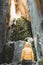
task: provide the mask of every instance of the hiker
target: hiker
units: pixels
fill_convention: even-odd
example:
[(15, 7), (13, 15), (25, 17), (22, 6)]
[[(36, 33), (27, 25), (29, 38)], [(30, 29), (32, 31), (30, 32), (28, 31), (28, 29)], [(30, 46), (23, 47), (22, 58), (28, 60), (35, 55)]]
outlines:
[(31, 43), (27, 42), (26, 41), (24, 49), (22, 50), (21, 59), (21, 64), (24, 65), (32, 65), (34, 62), (34, 54), (31, 48), (30, 49), (30, 44)]

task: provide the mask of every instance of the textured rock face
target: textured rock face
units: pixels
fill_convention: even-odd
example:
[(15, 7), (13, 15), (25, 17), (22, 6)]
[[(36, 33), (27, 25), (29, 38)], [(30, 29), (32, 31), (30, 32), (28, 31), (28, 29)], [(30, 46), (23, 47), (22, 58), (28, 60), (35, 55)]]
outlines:
[[(30, 9), (30, 16), (31, 16), (31, 20), (32, 21), (31, 24), (32, 24), (32, 31), (33, 31), (33, 35), (35, 38), (37, 38), (37, 35), (39, 33), (39, 41), (36, 40), (37, 42), (35, 42), (36, 44), (37, 42), (41, 42), (42, 45), (42, 49), (43, 49), (43, 30), (41, 29), (40, 24), (42, 22), (40, 20), (41, 20), (41, 17), (39, 17), (39, 12), (36, 6), (35, 0), (27, 0), (28, 1), (29, 9)], [(6, 17), (6, 13), (7, 13), (8, 0), (0, 0), (0, 64), (2, 60), (3, 59), (2, 56), (4, 57), (4, 52), (3, 53), (4, 45), (5, 45), (5, 41), (4, 40), (5, 40), (5, 17)], [(20, 49), (16, 47), (17, 50), (17, 55), (16, 56), (18, 56), (15, 59), (17, 59), (18, 60), (18, 57), (19, 57), (18, 53), (21, 53), (21, 51), (19, 51)], [(19, 43), (18, 44), (16, 43), (19, 48)], [(43, 20), (43, 17), (42, 17)], [(42, 50), (43, 53), (43, 50)], [(20, 42), (21, 43), (21, 42)], [(21, 45), (22, 46), (22, 45)], [(21, 48), (22, 49), (22, 48)], [(19, 52), (18, 51), (19, 51)]]
[(4, 51), (5, 39), (5, 21), (6, 11), (5, 13), (3, 12), (3, 8), (5, 8), (4, 10), (6, 10), (6, 9), (5, 6), (3, 6), (6, 1), (7, 0), (0, 0), (0, 63), (3, 62), (4, 62), (4, 54), (5, 56)]
[[(37, 45), (38, 43), (41, 44), (41, 49), (42, 47), (41, 51), (42, 49), (42, 55), (43, 53), (43, 30), (41, 28), (41, 22), (43, 21), (41, 21), (43, 18), (42, 16), (41, 18), (41, 15), (37, 7), (37, 2), (36, 4), (35, 0), (27, 0), (29, 7), (29, 11), (31, 19), (31, 23), (33, 35), (35, 45), (38, 57), (40, 52), (38, 51), (37, 50)], [(39, 52), (39, 53), (38, 54), (38, 52)]]
[(20, 41), (16, 41), (15, 44), (15, 48), (13, 61), (18, 62), (20, 62), (21, 54), (23, 47), (24, 49), (25, 41), (19, 40)]

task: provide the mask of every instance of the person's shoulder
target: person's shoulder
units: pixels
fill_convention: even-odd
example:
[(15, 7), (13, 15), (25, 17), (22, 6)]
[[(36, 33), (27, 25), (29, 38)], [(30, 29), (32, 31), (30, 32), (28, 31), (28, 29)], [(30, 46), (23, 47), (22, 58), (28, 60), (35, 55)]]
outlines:
[(23, 50), (24, 52), (26, 48), (23, 48)]
[(32, 48), (28, 48), (31, 50), (32, 52)]

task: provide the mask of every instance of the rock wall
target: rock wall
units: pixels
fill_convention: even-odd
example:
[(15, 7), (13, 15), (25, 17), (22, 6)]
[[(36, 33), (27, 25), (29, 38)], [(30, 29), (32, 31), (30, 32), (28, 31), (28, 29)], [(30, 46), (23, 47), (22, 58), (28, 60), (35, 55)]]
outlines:
[(7, 9), (7, 6), (5, 4), (5, 2), (8, 0), (0, 0), (0, 63), (4, 62), (5, 55), (4, 57), (5, 53), (4, 55), (5, 50), (4, 52), (5, 47), (4, 49), (5, 43), (5, 25), (6, 23), (5, 22), (6, 12), (3, 12), (6, 10), (7, 11), (6, 7)]
[[(31, 17), (31, 26), (32, 26), (33, 38), (34, 38), (34, 43), (35, 43), (36, 51), (37, 51), (37, 59), (39, 60), (39, 53), (38, 53), (39, 51), (37, 51), (38, 49), (37, 49), (37, 44), (39, 43), (41, 45), (41, 50), (43, 50), (43, 31), (41, 27), (41, 22), (42, 22), (43, 16), (42, 17), (40, 11), (38, 10), (37, 3), (36, 3), (36, 0), (27, 0), (27, 3), (28, 3), (28, 9), (29, 9), (30, 17)], [(42, 54), (43, 54), (43, 51), (42, 51)]]
[(22, 49), (24, 48), (25, 42), (26, 41), (20, 40), (15, 42), (14, 41), (15, 48), (13, 60), (15, 62), (20, 62)]
[[(41, 19), (42, 21), (43, 17), (41, 17), (41, 15), (37, 7), (37, 5), (35, 1), (36, 0), (26, 0), (28, 1), (29, 11), (31, 19), (31, 23), (33, 35), (34, 40), (36, 49), (37, 51), (37, 41), (39, 43), (40, 42), (42, 46), (42, 49), (43, 49), (43, 29), (42, 31), (41, 27), (40, 23), (41, 25)], [(5, 28), (6, 22), (5, 24), (5, 19), (7, 12), (8, 7), (7, 9), (8, 4), (8, 0), (0, 0), (0, 64), (1, 62), (4, 58), (4, 52), (3, 51), (5, 43)], [(39, 42), (37, 39), (37, 34), (39, 37)], [(43, 50), (42, 50), (42, 54), (43, 54)], [(38, 54), (38, 51), (37, 52)], [(3, 58), (2, 59), (2, 57), (3, 57)]]

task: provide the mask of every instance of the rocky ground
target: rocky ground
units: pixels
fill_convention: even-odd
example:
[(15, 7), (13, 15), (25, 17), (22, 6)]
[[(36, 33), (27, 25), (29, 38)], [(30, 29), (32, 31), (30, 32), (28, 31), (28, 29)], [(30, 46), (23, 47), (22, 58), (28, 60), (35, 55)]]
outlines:
[[(6, 63), (2, 64), (0, 64), (1, 65), (22, 65), (17, 63), (18, 62), (13, 62), (9, 64)], [(35, 60), (34, 63), (31, 65), (39, 65)]]
[(8, 63), (0, 64), (1, 65), (17, 65), (17, 63), (13, 62), (15, 63), (6, 64)]

